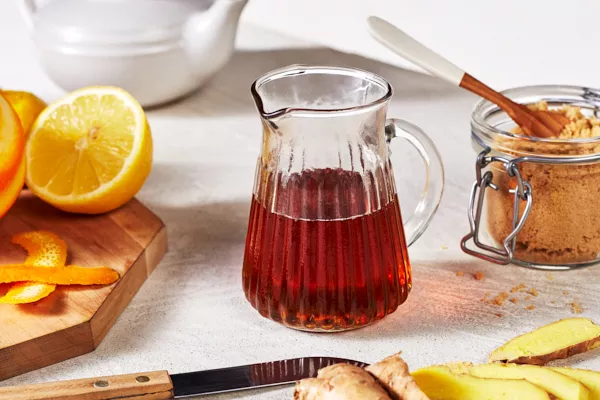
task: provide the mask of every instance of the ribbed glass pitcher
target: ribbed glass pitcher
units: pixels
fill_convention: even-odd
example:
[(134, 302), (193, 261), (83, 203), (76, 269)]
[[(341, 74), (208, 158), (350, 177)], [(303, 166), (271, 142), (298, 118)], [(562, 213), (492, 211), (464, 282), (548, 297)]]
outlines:
[[(362, 70), (320, 66), (291, 66), (265, 74), (252, 85), (252, 93), (263, 124), (262, 150), (258, 159), (243, 266), (243, 286), (248, 301), (264, 316), (292, 328), (321, 331), (336, 331), (357, 328), (371, 323), (392, 312), (406, 300), (411, 288), (411, 268), (406, 248), (423, 233), (437, 208), (443, 189), (443, 167), (438, 153), (430, 139), (416, 126), (401, 120), (386, 120), (387, 107), (393, 89), (383, 78)], [(395, 137), (403, 137), (416, 147), (425, 161), (428, 175), (426, 189), (415, 212), (403, 227), (390, 157), (388, 142)]]

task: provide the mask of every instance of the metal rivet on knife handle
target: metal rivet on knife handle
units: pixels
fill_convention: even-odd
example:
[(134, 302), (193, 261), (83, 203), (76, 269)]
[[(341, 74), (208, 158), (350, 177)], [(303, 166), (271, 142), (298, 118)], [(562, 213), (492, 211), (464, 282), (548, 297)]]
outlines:
[(94, 382), (93, 386), (97, 388), (104, 388), (109, 386), (109, 382), (104, 380), (101, 380)]
[(140, 383), (145, 383), (150, 381), (150, 378), (147, 376), (138, 376), (137, 378), (136, 376), (136, 381)]

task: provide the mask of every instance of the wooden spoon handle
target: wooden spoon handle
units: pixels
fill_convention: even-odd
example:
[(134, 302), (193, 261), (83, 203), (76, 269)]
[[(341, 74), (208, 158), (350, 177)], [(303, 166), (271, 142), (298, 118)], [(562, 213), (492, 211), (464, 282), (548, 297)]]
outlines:
[(380, 18), (372, 16), (367, 19), (367, 21), (370, 33), (376, 40), (393, 52), (400, 55), (415, 64), (421, 67), (432, 74), (449, 82), (458, 87), (464, 76), (465, 72), (455, 65), (419, 42), (395, 26)]
[(465, 73), (459, 85), (461, 87), (484, 98), (489, 101), (497, 105), (514, 119), (514, 110), (522, 109), (522, 105), (516, 103), (510, 99), (499, 93), (478, 80), (470, 75)]
[[(470, 75), (465, 73), (459, 85), (461, 87), (486, 99), (495, 104), (501, 109), (506, 112), (508, 116), (520, 126), (525, 134), (529, 136), (546, 137), (552, 137), (556, 134), (545, 125), (524, 105), (516, 103), (509, 98), (494, 90)], [(559, 125), (555, 127), (557, 133), (563, 128)]]
[(142, 373), (105, 377), (89, 378), (29, 385), (6, 387), (0, 387), (0, 400), (105, 400), (109, 399), (156, 400), (173, 399), (173, 384), (167, 371), (155, 371)]

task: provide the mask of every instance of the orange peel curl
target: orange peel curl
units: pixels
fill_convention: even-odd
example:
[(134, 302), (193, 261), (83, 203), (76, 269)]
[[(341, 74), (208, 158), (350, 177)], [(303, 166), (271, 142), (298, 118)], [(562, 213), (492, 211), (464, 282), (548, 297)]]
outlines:
[[(44, 267), (65, 267), (67, 256), (67, 244), (55, 234), (51, 232), (44, 231), (22, 232), (12, 237), (12, 243), (20, 245), (28, 252), (28, 257), (23, 264)], [(0, 298), (0, 303), (11, 304), (23, 304), (36, 302), (48, 296), (56, 289), (56, 285), (52, 284), (33, 282), (19, 282), (13, 284), (2, 298)]]
[(23, 264), (0, 265), (0, 283), (7, 283), (27, 281), (38, 282), (59, 285), (105, 285), (113, 283), (119, 279), (119, 275), (115, 270), (105, 267), (98, 267), (90, 268), (77, 266), (55, 267), (42, 267)]

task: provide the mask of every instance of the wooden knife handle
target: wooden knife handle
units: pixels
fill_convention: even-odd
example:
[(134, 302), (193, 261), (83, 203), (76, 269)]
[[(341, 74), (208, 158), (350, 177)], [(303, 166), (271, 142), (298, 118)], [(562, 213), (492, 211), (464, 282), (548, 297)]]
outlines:
[(112, 399), (153, 400), (174, 399), (172, 380), (167, 371), (149, 372), (105, 377), (89, 378), (29, 385), (6, 387), (0, 387), (0, 400), (108, 400)]

